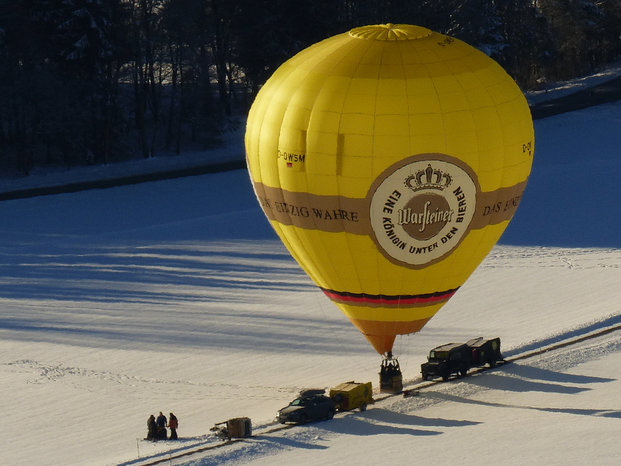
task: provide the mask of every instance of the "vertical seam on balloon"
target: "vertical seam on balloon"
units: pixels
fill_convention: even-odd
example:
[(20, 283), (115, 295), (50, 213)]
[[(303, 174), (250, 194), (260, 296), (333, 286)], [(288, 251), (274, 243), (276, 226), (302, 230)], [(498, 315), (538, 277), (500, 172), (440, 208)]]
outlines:
[[(404, 84), (405, 96), (407, 107), (408, 136), (408, 156), (415, 155), (411, 153), (412, 143), (411, 137), (412, 131), (410, 112), (410, 97), (408, 91), (407, 72), (405, 67), (405, 63), (403, 49), (406, 45), (410, 45), (411, 47), (415, 47), (414, 43), (410, 44), (410, 41), (406, 41), (405, 45), (397, 44), (398, 47)], [(400, 285), (399, 289), (405, 289), (406, 284), (409, 280), (410, 275), (410, 271), (405, 271), (400, 274)]]
[[(257, 109), (257, 114), (259, 110), (261, 110), (260, 119), (260, 124), (258, 124), (258, 129), (253, 136), (256, 141), (256, 155), (255, 160), (260, 178), (259, 182), (263, 182), (264, 178), (263, 169), (264, 164), (262, 164), (261, 159), (261, 152), (260, 148), (261, 134), (262, 133), (266, 115), (268, 112), (268, 106), (262, 106)], [(283, 238), (277, 229), (274, 223), (268, 221), (279, 238)], [(254, 181), (251, 174), (251, 179), (253, 186), (254, 191)]]
[[(424, 67), (430, 82), (433, 88), (435, 97), (436, 97), (440, 112), (441, 119), (440, 120), (442, 124), (442, 134), (446, 135), (445, 130), (445, 124), (443, 116), (442, 106), (442, 102), (440, 98), (440, 94), (436, 86), (436, 83), (428, 67), (428, 63), (425, 63)], [(446, 153), (446, 136), (444, 138), (444, 148), (441, 150), (434, 151), (436, 152)], [(433, 52), (434, 56), (438, 59), (438, 62), (443, 61), (440, 56)], [(429, 48), (430, 53), (433, 50)]]
[[(338, 151), (338, 141), (340, 126), (342, 119), (342, 106), (335, 135), (336, 139), (335, 166), (335, 171), (334, 175), (336, 180), (338, 181), (339, 166)], [(337, 264), (334, 263), (331, 257), (329, 257), (323, 260), (329, 261), (330, 266), (333, 270), (333, 274), (337, 280), (341, 280), (341, 273)], [(319, 238), (323, 246), (323, 250), (329, 250), (326, 246), (325, 235), (320, 235)], [(331, 71), (346, 59), (344, 54), (332, 67)], [(338, 182), (335, 182), (337, 193), (336, 199), (338, 199), (340, 208), (340, 192)], [(348, 41), (352, 40), (346, 32)], [(351, 84), (351, 77), (348, 85), (349, 87)], [(348, 233), (344, 233), (346, 239)], [(346, 240), (344, 244), (348, 244)], [(343, 106), (345, 100), (343, 100)]]
[[(497, 106), (488, 90), (489, 86), (482, 86), (488, 96), (490, 100), (494, 105), (492, 107), (497, 121), (499, 125), (501, 136), (502, 150), (503, 166), (506, 159), (506, 138), (504, 129), (500, 123), (501, 121), (500, 115)], [(502, 170), (502, 173), (500, 182), (500, 186), (504, 186), (504, 179), (506, 175), (506, 170)], [(488, 229), (484, 229), (485, 235), (489, 235), (492, 233), (489, 231), (485, 231)], [(496, 191), (497, 195), (496, 200), (498, 199), (499, 193), (497, 189)], [(495, 242), (490, 249), (490, 251), (494, 248)], [(501, 234), (497, 241), (499, 241), (502, 234)], [(478, 76), (477, 79), (481, 82)], [(482, 261), (484, 260), (485, 256), (484, 257)]]
[[(276, 233), (292, 256), (296, 259), (297, 254), (292, 246), (290, 241), (284, 233), (284, 228), (278, 222), (270, 222)], [(276, 142), (278, 148), (280, 142), (280, 138), (282, 127), (282, 122), (284, 121), (284, 117), (288, 108), (288, 102), (285, 106), (281, 116), (279, 128), (278, 138)], [(265, 116), (269, 113), (269, 105), (266, 105), (261, 121), (261, 130), (262, 132), (265, 120)], [(274, 170), (279, 185), (281, 184), (280, 171), (278, 168), (278, 162), (276, 159), (276, 170)], [(261, 182), (264, 178), (262, 170), (261, 157), (257, 157), (259, 164), (259, 170), (261, 174)], [(278, 89), (285, 85), (288, 79), (282, 79), (276, 89)], [(293, 69), (289, 69), (286, 77), (289, 77), (292, 73)], [(259, 144), (261, 138), (259, 132)], [(269, 170), (269, 163), (268, 168)]]
[[(340, 274), (331, 257), (324, 257), (324, 262), (328, 262), (330, 265), (330, 272), (327, 277), (334, 277), (338, 279)], [(317, 261), (304, 246), (302, 246), (308, 258), (310, 258), (314, 270), (318, 270)], [(311, 120), (315, 105), (317, 95), (320, 93), (322, 88), (319, 88), (318, 92), (313, 101), (313, 104), (309, 110), (309, 125)], [(308, 189), (311, 185), (309, 177), (309, 172), (305, 169), (304, 174), (306, 182), (307, 193), (308, 193)], [(325, 242), (322, 235), (317, 235), (317, 237), (323, 246), (323, 250), (326, 251)], [(301, 246), (304, 244), (299, 241), (300, 237), (296, 228), (295, 234)], [(343, 57), (335, 63), (332, 68), (333, 69), (345, 58)], [(332, 53), (338, 52), (341, 48), (335, 46)], [(308, 135), (308, 125), (306, 128), (307, 137)], [(308, 151), (305, 147), (305, 153), (308, 154)], [(308, 137), (306, 139), (306, 144), (308, 144)]]
[[(377, 105), (379, 89), (379, 82), (380, 68), (382, 63), (380, 59), (380, 66), (377, 71), (375, 93), (373, 116), (373, 135), (377, 134), (376, 133), (377, 117)], [(383, 255), (379, 254), (379, 250), (377, 255), (375, 253), (375, 261), (376, 265), (375, 269), (377, 288), (377, 292), (379, 292), (381, 288), (380, 284), (381, 282), (380, 271), (380, 261), (383, 260)], [(373, 180), (375, 180), (380, 172), (376, 169), (375, 146), (374, 142), (371, 146), (371, 168), (372, 172)], [(383, 57), (383, 51), (382, 52), (382, 59)]]
[[(305, 248), (301, 248), (305, 255), (298, 253), (296, 249), (291, 246), (292, 242), (284, 233), (285, 228), (278, 224), (281, 233), (279, 235), (298, 264), (301, 267), (300, 261), (305, 257), (309, 257), (308, 252)], [(282, 125), (288, 109), (289, 109), (292, 95), (288, 100), (281, 115), (278, 133), (277, 146), (280, 146), (280, 142), (282, 133)], [(282, 181), (281, 170), (278, 163), (278, 158), (275, 163), (275, 170), (274, 170), (277, 180), (277, 186), (282, 186)], [(300, 239), (293, 225), (288, 228), (290, 232), (295, 232), (295, 238), (299, 244), (300, 243), (299, 238)], [(287, 80), (281, 80), (281, 85), (282, 87)], [(309, 75), (309, 72), (303, 79), (303, 80), (307, 79)], [(289, 76), (290, 76), (292, 72), (288, 72)], [(315, 268), (314, 266), (312, 270), (314, 272)], [(311, 278), (315, 275), (313, 272)]]
[[(433, 88), (439, 110), (439, 114), (442, 127), (443, 141), (443, 148), (434, 148), (436, 152), (446, 153), (446, 127), (444, 119), (444, 113), (442, 107), (442, 101), (433, 76), (430, 71), (428, 67), (428, 63), (425, 63), (424, 69), (431, 84)], [(442, 60), (440, 56), (433, 49), (433, 54), (438, 60), (438, 62), (445, 62), (445, 60)], [(429, 282), (429, 277), (425, 275), (421, 283), (427, 286)], [(434, 41), (433, 47), (437, 47), (437, 43)], [(428, 51), (432, 52), (431, 47), (427, 47)]]
[[(350, 262), (352, 265), (353, 270), (356, 276), (356, 280), (358, 284), (358, 288), (362, 291), (362, 282), (356, 266), (356, 262), (354, 252), (349, 243), (351, 233), (347, 232), (343, 227), (345, 239), (345, 243), (350, 257)], [(343, 101), (341, 109), (341, 117), (338, 124), (337, 137), (341, 134), (341, 129), (343, 109), (353, 81), (356, 74), (354, 72), (354, 76), (350, 76), (347, 89)], [(366, 42), (363, 43), (367, 44), (367, 48), (356, 65), (356, 71), (359, 69), (362, 58), (366, 56), (371, 48), (372, 41)], [(342, 192), (338, 183), (336, 184), (337, 191), (338, 206), (342, 208)], [(337, 172), (337, 177), (342, 175), (342, 171), (340, 175)], [(345, 291), (353, 291), (351, 290), (342, 290)], [(340, 221), (344, 224), (344, 220)]]
[[(479, 89), (482, 89), (488, 96), (491, 101), (491, 95), (488, 94), (487, 86), (484, 86), (482, 82), (473, 70), (472, 74), (474, 79), (478, 81), (479, 85)], [(476, 135), (477, 149), (477, 153), (479, 157), (477, 170), (480, 171), (480, 138), (478, 134)], [(454, 264), (457, 260), (457, 257), (452, 253), (452, 261)], [(473, 270), (468, 276), (464, 278), (464, 282), (474, 272)], [(473, 251), (469, 251), (469, 257), (473, 257)], [(476, 52), (471, 50), (470, 56), (474, 55)], [(484, 230), (481, 234), (486, 235), (489, 233)], [(490, 106), (487, 105), (479, 108), (486, 108)], [(497, 110), (494, 106), (494, 111), (497, 115)], [(475, 133), (477, 133), (476, 123), (475, 125)], [(472, 113), (472, 105), (470, 108), (471, 115)], [(459, 83), (462, 88), (463, 90), (463, 84)], [(467, 257), (463, 259), (467, 260)], [(471, 234), (470, 232), (467, 236)]]
[[(453, 251), (448, 257), (443, 260), (447, 261), (448, 260), (451, 265), (451, 270), (455, 270), (456, 266), (459, 268), (459, 264), (457, 264), (457, 251)], [(463, 85), (458, 78), (458, 74), (455, 73), (453, 69), (451, 69), (451, 74), (459, 86), (462, 91), (462, 95), (466, 95), (467, 92)], [(480, 171), (480, 160), (479, 139), (477, 136), (476, 138), (477, 172)], [(468, 110), (470, 118), (472, 121), (474, 130), (476, 135), (476, 127), (474, 119), (472, 113), (472, 104), (468, 101)], [(472, 56), (473, 52), (467, 49), (468, 53), (460, 57), (463, 61), (464, 57), (468, 57)], [(452, 154), (461, 158), (463, 154)], [(466, 234), (466, 238), (470, 233), (470, 232)], [(472, 255), (471, 250), (468, 254)], [(443, 132), (446, 134), (446, 131)]]

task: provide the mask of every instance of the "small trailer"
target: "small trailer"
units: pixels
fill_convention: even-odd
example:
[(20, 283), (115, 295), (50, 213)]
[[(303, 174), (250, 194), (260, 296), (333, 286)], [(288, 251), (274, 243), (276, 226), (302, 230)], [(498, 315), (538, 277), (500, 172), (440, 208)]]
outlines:
[(466, 342), (466, 344), (471, 350), (472, 362), (473, 366), (481, 366), (487, 363), (493, 368), (498, 362), (504, 362), (504, 361), (500, 352), (500, 338), (486, 339), (479, 337)]
[(217, 423), (210, 429), (219, 439), (226, 441), (231, 440), (231, 438), (244, 438), (252, 436), (252, 424), (250, 418), (246, 417), (240, 417)]
[(348, 381), (340, 384), (330, 389), (329, 395), (334, 401), (337, 411), (345, 411), (352, 410), (357, 408), (364, 412), (369, 404), (375, 403), (372, 396), (372, 386), (371, 382), (363, 383), (359, 383), (352, 381)]

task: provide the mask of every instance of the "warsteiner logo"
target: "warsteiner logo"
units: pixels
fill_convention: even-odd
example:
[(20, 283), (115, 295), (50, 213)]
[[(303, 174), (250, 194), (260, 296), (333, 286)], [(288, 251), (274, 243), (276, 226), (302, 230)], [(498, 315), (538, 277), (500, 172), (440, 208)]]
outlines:
[(470, 223), (474, 215), (479, 188), (475, 173), (461, 161), (443, 154), (422, 154), (407, 159), (388, 169), (376, 180), (369, 193), (370, 199), (370, 218), (375, 241), (386, 256), (392, 261), (415, 268), (421, 268), (443, 259), (455, 249), (469, 229)]

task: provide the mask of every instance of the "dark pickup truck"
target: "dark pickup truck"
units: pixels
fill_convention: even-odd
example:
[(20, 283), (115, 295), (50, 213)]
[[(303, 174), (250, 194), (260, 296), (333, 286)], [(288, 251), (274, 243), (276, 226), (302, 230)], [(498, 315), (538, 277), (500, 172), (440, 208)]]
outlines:
[(427, 362), (421, 365), (421, 371), (423, 380), (428, 380), (432, 378), (439, 377), (446, 381), (451, 375), (456, 374), (460, 376), (466, 376), (469, 369), (475, 367), (480, 367), (488, 363), (492, 368), (497, 362), (504, 362), (500, 352), (500, 338), (486, 339), (480, 337), (470, 340), (465, 343), (451, 343), (439, 346), (430, 351)]

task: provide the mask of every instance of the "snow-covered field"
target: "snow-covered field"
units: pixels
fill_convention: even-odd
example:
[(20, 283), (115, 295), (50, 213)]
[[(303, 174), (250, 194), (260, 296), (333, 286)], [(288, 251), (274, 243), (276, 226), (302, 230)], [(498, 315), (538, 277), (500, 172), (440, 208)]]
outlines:
[[(437, 464), (620, 464), (621, 380), (621, 335), (615, 334), (429, 389), (416, 398), (395, 397), (362, 413), (349, 413), (329, 421), (262, 435), (279, 410), (303, 388), (331, 386), (347, 380), (372, 381), (376, 386), (380, 358), (357, 331), (301, 271), (272, 232), (254, 198), (246, 171), (236, 171), (110, 189), (0, 202), (0, 388), (4, 426), (0, 463), (9, 465), (114, 464), (151, 456), (214, 440), (207, 434), (215, 422), (239, 416), (250, 416), (258, 436), (183, 461), (199, 464), (410, 464), (421, 461)], [(398, 338), (395, 347), (406, 381), (419, 377), (419, 366), (432, 346), (479, 336), (501, 336), (505, 356), (620, 322), (621, 242), (618, 180), (621, 172), (621, 101), (537, 121), (535, 161), (526, 196), (500, 243), (455, 296), (419, 334)], [(180, 420), (180, 442), (143, 442), (148, 415), (173, 411)]]

